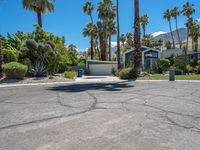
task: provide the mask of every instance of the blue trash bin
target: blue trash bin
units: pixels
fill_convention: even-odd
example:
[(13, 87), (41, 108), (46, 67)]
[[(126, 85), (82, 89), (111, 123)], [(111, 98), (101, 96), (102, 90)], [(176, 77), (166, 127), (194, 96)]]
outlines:
[(78, 69), (77, 73), (78, 71), (78, 77), (82, 77), (83, 75), (83, 69)]

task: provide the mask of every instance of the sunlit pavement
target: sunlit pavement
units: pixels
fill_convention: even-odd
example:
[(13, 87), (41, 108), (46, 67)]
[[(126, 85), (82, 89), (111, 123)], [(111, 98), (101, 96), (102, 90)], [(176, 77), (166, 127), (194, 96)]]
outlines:
[(101, 82), (75, 83), (46, 85), (11, 87), (0, 88), (0, 149), (3, 150), (58, 150), (150, 150), (200, 150), (200, 82), (148, 82), (106, 81)]

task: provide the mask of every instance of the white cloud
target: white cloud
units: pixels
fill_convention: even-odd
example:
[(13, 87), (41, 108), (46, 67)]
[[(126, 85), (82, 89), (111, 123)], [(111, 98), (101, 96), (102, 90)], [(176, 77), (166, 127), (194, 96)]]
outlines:
[[(111, 46), (112, 48), (117, 47), (117, 42), (115, 41), (116, 42), (112, 41), (111, 44)], [(120, 46), (122, 44), (120, 41)]]
[(167, 33), (168, 32), (161, 31), (157, 31), (159, 32), (155, 32), (151, 35), (154, 37), (158, 36), (159, 35)]

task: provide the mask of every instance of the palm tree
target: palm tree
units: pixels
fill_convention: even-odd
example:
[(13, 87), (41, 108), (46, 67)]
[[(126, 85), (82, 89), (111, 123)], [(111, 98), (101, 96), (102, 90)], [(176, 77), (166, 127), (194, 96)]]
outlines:
[(174, 19), (175, 19), (176, 23), (176, 30), (179, 42), (180, 50), (182, 47), (182, 41), (181, 41), (179, 32), (178, 27), (178, 17), (180, 14), (179, 8), (178, 7), (174, 7), (172, 10), (172, 14), (171, 14)]
[(141, 62), (141, 50), (140, 35), (140, 26), (139, 11), (139, 0), (134, 0), (134, 6), (135, 10), (134, 15), (135, 15), (134, 18), (134, 49), (135, 47), (134, 54), (134, 66), (135, 70), (139, 73), (140, 72)]
[(45, 14), (47, 12), (53, 12), (54, 10), (54, 4), (55, 0), (23, 0), (23, 8), (26, 9), (33, 11), (37, 13), (38, 23), (41, 28), (42, 26), (42, 14)]
[(119, 70), (121, 65), (120, 64), (121, 59), (120, 61), (120, 30), (119, 15), (119, 0), (116, 0), (117, 7), (116, 8), (117, 22), (117, 58), (118, 64), (118, 68)]
[(194, 44), (194, 51), (197, 52), (198, 48), (198, 41), (200, 34), (200, 26), (196, 23), (194, 23), (191, 27), (189, 34), (190, 37), (191, 35), (192, 39), (192, 40)]
[(3, 75), (3, 68), (2, 70), (3, 60), (2, 47), (2, 37), (0, 33), (0, 79)]
[(108, 28), (109, 24), (108, 25), (109, 21), (110, 20), (114, 20), (116, 15), (115, 10), (115, 8), (111, 0), (104, 0), (98, 4), (98, 10), (97, 8), (98, 14), (98, 18), (102, 20), (100, 24), (98, 25), (102, 26), (100, 28), (101, 31), (100, 36), (102, 36), (98, 38), (102, 38), (100, 40), (101, 54), (101, 58), (102, 60), (106, 60), (107, 58), (107, 43), (109, 36), (109, 32)]
[(130, 32), (126, 33), (126, 38), (127, 42), (126, 42), (129, 48), (133, 47), (134, 46), (133, 43), (133, 39), (132, 41), (133, 37), (132, 33), (128, 33)]
[(146, 15), (148, 14), (145, 15), (140, 17), (140, 23), (142, 27), (143, 31), (143, 37), (147, 36), (146, 35), (146, 27), (149, 22), (149, 17)]
[(117, 31), (116, 30), (116, 25), (115, 27), (116, 23), (114, 20), (110, 20), (108, 24), (109, 36), (109, 61), (111, 61), (111, 39), (112, 35), (115, 35)]
[(175, 48), (175, 43), (172, 31), (171, 20), (172, 15), (172, 11), (168, 9), (164, 12), (163, 18), (164, 18), (165, 20), (166, 18), (169, 23), (170, 31), (173, 44), (173, 48)]
[(94, 23), (93, 20), (92, 13), (94, 9), (94, 7), (91, 2), (86, 2), (84, 6), (83, 7), (83, 11), (85, 14), (86, 12), (89, 17), (90, 15), (91, 22)]
[(97, 29), (96, 25), (92, 24), (93, 23), (88, 23), (84, 29), (83, 32), (84, 37), (90, 37), (90, 41), (91, 47), (90, 45), (91, 54), (91, 58), (93, 61), (94, 57), (94, 39), (97, 33)]
[[(187, 3), (183, 5), (183, 10), (182, 11), (183, 15), (185, 15), (187, 17), (188, 21), (186, 21), (189, 22), (190, 17), (191, 19), (192, 14), (196, 13), (195, 12), (195, 11), (194, 7), (193, 9), (194, 5), (189, 3), (188, 1)], [(187, 30), (187, 36), (186, 49), (188, 50), (189, 37), (190, 27), (192, 27), (188, 24), (190, 23), (188, 23)]]
[(123, 46), (125, 45), (126, 37), (123, 33), (120, 37), (120, 40)]

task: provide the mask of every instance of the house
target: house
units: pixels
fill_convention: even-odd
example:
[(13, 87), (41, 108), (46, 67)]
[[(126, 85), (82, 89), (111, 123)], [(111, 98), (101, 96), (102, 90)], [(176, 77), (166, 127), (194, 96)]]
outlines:
[[(142, 62), (141, 62), (144, 69), (148, 69), (153, 67), (152, 66), (156, 63), (159, 58), (160, 60), (161, 55), (160, 50), (154, 48), (150, 48), (145, 46), (142, 46), (141, 49), (142, 54), (141, 59)], [(128, 50), (124, 53), (123, 54), (123, 63), (124, 67), (128, 67), (133, 65), (134, 59), (134, 50), (133, 48)]]
[(185, 54), (182, 49), (170, 49), (162, 51), (161, 57), (164, 58), (168, 58), (173, 54), (174, 54), (178, 57), (183, 57), (187, 56), (188, 59), (195, 59), (193, 58), (198, 59), (200, 59), (200, 49), (195, 52), (191, 50), (190, 49), (187, 53), (185, 56)]

